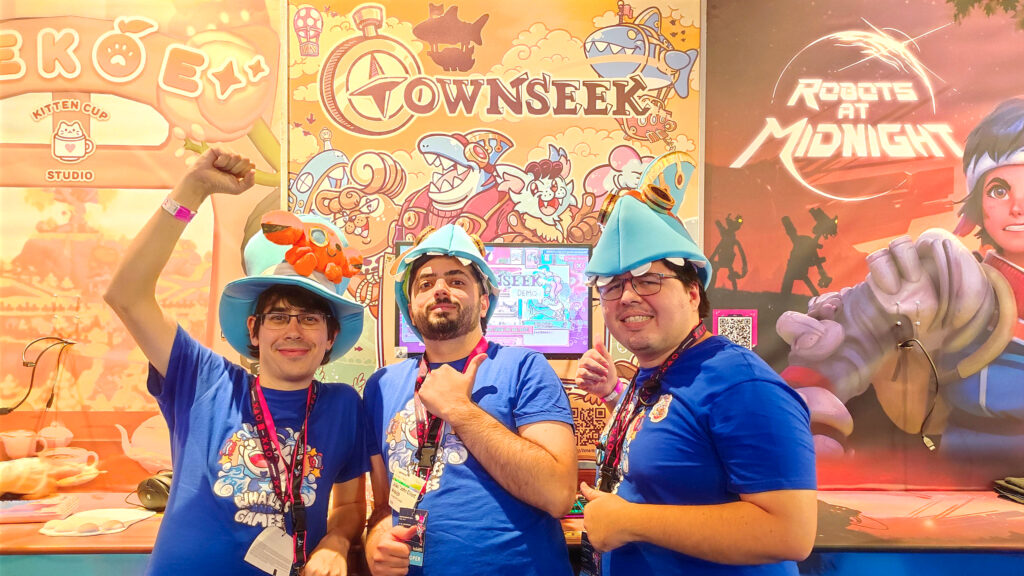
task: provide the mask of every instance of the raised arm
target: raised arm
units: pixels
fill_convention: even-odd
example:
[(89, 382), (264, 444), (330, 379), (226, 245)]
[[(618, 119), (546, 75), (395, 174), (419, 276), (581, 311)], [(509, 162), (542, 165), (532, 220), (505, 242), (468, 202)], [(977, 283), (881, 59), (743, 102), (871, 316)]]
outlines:
[(464, 375), (447, 365), (429, 372), (419, 392), (421, 400), (427, 409), (449, 423), (469, 451), (504, 489), (520, 500), (545, 511), (557, 518), (569, 512), (574, 501), (577, 470), (575, 441), (571, 427), (563, 422), (544, 421), (523, 425), (516, 431), (510, 430), (473, 402), (470, 396), (479, 366), (487, 357), (482, 354), (471, 359)]
[[(160, 207), (150, 218), (132, 242), (114, 275), (110, 285), (104, 295), (104, 299), (122, 321), (149, 361), (163, 376), (166, 372), (177, 324), (158, 304), (155, 294), (157, 281), (186, 225), (166, 210)], [(211, 147), (198, 157), (169, 195), (169, 199), (190, 210), (197, 211), (206, 198), (215, 193), (240, 194), (253, 185), (255, 176), (253, 163), (241, 156)]]

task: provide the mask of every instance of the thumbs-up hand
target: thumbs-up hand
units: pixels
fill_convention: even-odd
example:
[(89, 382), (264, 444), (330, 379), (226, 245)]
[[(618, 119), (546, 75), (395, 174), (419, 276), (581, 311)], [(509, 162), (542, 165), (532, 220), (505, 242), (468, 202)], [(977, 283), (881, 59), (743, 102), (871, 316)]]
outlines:
[(585, 352), (577, 363), (575, 382), (578, 387), (590, 393), (602, 398), (611, 393), (618, 383), (618, 378), (610, 352), (605, 348), (604, 344), (599, 342), (591, 349)]
[(486, 354), (480, 353), (469, 360), (464, 373), (458, 371), (446, 364), (428, 373), (419, 391), (420, 400), (428, 411), (449, 423), (453, 423), (452, 416), (461, 410), (472, 405), (471, 395), (478, 369), (487, 358)]

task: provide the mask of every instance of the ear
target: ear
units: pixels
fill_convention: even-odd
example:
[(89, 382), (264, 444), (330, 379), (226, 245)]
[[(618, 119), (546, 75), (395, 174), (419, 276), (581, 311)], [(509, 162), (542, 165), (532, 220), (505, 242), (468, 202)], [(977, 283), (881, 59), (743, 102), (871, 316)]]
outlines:
[(480, 309), (481, 313), (480, 317), (481, 319), (485, 318), (489, 309), (490, 303), (489, 296), (485, 293), (481, 292), (480, 298), (481, 296)]
[(254, 330), (256, 318), (254, 315), (250, 315), (247, 320), (247, 328), (249, 333), (250, 341), (253, 346), (258, 346), (258, 334), (255, 333)]

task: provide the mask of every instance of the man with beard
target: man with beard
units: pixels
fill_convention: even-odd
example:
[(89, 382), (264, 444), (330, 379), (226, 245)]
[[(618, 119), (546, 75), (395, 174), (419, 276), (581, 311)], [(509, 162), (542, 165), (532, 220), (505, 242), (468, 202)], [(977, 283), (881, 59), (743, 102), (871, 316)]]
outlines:
[(448, 225), (422, 238), (395, 263), (396, 297), (400, 311), (425, 344), (425, 355), (379, 370), (368, 381), (363, 394), (370, 430), (375, 511), (366, 547), (368, 565), (375, 576), (409, 574), (567, 575), (572, 574), (558, 518), (568, 512), (575, 498), (576, 452), (569, 402), (554, 371), (541, 354), (526, 349), (499, 345), (484, 339), (487, 321), (497, 306), (497, 279), (485, 260), (483, 246), (458, 226)]

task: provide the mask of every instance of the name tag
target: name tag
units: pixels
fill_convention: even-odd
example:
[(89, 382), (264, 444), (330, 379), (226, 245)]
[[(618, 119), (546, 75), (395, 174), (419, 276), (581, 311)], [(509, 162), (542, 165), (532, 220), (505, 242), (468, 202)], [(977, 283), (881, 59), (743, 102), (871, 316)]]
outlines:
[(416, 507), (418, 498), (425, 481), (409, 471), (404, 470), (400, 470), (393, 475), (390, 488), (389, 499), (389, 505), (395, 512), (399, 512), (404, 508), (414, 509)]
[(244, 560), (255, 567), (272, 576), (289, 576), (292, 567), (294, 551), (292, 537), (279, 527), (271, 526), (264, 529), (256, 538), (245, 555)]

